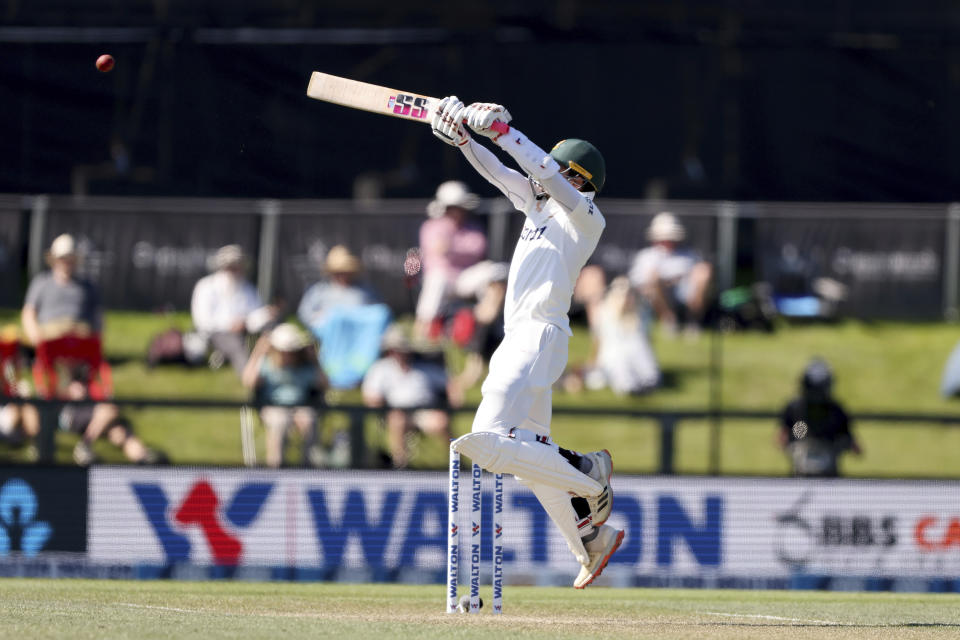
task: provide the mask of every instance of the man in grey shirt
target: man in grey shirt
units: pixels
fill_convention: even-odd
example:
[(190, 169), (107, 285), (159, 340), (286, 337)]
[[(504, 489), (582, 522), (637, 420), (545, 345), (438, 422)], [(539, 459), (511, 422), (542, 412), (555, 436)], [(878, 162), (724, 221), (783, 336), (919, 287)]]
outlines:
[(25, 333), (30, 342), (35, 345), (42, 341), (54, 339), (70, 333), (97, 334), (102, 331), (102, 310), (99, 293), (92, 283), (76, 276), (77, 260), (76, 246), (73, 237), (63, 233), (52, 242), (47, 258), (51, 270), (35, 276), (29, 285), (22, 313), (22, 321)]

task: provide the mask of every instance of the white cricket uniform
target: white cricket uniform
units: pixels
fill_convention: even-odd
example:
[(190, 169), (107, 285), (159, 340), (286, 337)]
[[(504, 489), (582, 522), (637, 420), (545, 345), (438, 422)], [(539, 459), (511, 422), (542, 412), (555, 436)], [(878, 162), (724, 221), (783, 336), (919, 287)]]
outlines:
[(497, 142), (529, 173), (538, 179), (547, 193), (538, 198), (529, 178), (506, 167), (485, 147), (473, 140), (459, 148), (475, 169), (509, 198), (513, 205), (527, 217), (511, 261), (505, 303), (505, 337), (491, 358), (488, 375), (482, 386), (483, 397), (472, 426), (472, 431), (493, 431), (507, 435), (513, 427), (525, 428), (540, 434), (550, 434), (552, 386), (566, 367), (570, 329), (568, 314), (575, 283), (581, 270), (596, 247), (605, 225), (603, 216), (592, 200), (592, 193), (580, 193), (550, 166), (554, 164), (544, 152), (537, 166), (511, 148), (513, 136), (522, 135), (514, 130)]

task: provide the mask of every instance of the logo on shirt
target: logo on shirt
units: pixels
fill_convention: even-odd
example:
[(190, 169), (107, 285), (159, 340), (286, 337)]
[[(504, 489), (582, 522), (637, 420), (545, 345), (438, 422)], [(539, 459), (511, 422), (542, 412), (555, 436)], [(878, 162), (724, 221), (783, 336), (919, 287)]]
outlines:
[(520, 237), (521, 240), (527, 240), (531, 241), (540, 239), (546, 231), (547, 227), (548, 226), (544, 225), (543, 226), (534, 228), (525, 226), (522, 231)]

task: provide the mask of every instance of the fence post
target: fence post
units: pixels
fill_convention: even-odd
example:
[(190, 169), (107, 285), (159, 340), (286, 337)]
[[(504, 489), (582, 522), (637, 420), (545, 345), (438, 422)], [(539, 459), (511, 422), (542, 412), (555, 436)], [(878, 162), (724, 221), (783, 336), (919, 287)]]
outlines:
[(717, 221), (717, 290), (722, 291), (732, 288), (735, 283), (736, 267), (738, 203), (727, 201), (719, 203)]
[(261, 220), (258, 253), (257, 289), (261, 299), (265, 303), (269, 303), (272, 297), (274, 286), (274, 279), (273, 274), (278, 242), (278, 217), (282, 207), (281, 203), (276, 200), (261, 200), (260, 203)]
[(497, 198), (492, 203), (489, 210), (487, 234), (488, 238), (488, 253), (491, 260), (498, 261), (503, 261), (507, 255), (508, 249), (507, 235), (508, 231), (509, 214), (512, 210), (512, 205), (504, 198)]
[(37, 458), (36, 462), (44, 464), (54, 463), (55, 454), (55, 435), (58, 428), (59, 414), (62, 407), (48, 402), (42, 402), (37, 405), (40, 424), (40, 429), (36, 444), (37, 454)]
[(31, 211), (29, 226), (28, 257), (28, 274), (31, 278), (43, 270), (43, 258), (44, 254), (43, 237), (45, 233), (49, 203), (49, 197), (45, 195), (39, 195), (32, 198)]
[(351, 457), (351, 468), (358, 469), (366, 468), (367, 464), (365, 432), (365, 421), (366, 411), (362, 408), (355, 408), (349, 411), (349, 433)]
[(946, 221), (946, 227), (944, 253), (944, 270), (943, 313), (945, 319), (952, 322), (958, 320), (958, 278), (960, 267), (960, 203), (951, 203), (948, 207)]
[(662, 414), (658, 417), (660, 429), (660, 464), (659, 473), (663, 475), (672, 475), (674, 472), (674, 443), (675, 427), (676, 421), (674, 416)]

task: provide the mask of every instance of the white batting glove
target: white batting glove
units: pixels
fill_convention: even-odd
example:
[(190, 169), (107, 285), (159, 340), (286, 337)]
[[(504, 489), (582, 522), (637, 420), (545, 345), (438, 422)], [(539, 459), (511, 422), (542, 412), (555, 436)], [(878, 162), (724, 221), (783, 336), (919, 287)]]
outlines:
[(462, 123), (465, 106), (456, 96), (450, 96), (442, 99), (438, 105), (431, 122), (432, 131), (434, 135), (448, 144), (459, 147), (467, 143), (471, 138), (466, 128)]
[(464, 115), (468, 126), (476, 133), (494, 139), (503, 134), (490, 128), (495, 121), (499, 121), (504, 123), (508, 123), (512, 120), (512, 116), (506, 108), (501, 105), (492, 103), (474, 103), (465, 109)]

